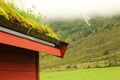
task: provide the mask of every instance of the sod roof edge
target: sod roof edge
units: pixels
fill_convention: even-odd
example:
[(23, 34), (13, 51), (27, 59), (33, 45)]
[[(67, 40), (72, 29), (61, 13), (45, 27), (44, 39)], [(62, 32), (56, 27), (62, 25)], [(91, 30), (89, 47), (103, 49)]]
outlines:
[(40, 39), (54, 44), (57, 46), (54, 46), (59, 48), (61, 45), (61, 43), (63, 43), (67, 45), (69, 44), (62, 41), (56, 39), (48, 36), (44, 34), (39, 32), (35, 29), (31, 29), (20, 25), (16, 23), (14, 23), (8, 20), (2, 16), (0, 14), (0, 26), (2, 26), (2, 27), (10, 29), (14, 31), (19, 32), (23, 34), (28, 35), (32, 37)]

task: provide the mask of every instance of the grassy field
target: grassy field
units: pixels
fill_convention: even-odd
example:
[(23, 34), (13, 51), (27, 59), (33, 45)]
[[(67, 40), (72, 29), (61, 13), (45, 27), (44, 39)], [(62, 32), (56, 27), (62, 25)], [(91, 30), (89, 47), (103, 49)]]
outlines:
[(41, 72), (40, 76), (42, 77), (39, 79), (44, 80), (120, 80), (120, 67), (107, 67), (105, 68), (94, 68), (86, 69), (78, 70), (70, 71), (66, 71), (52, 72)]

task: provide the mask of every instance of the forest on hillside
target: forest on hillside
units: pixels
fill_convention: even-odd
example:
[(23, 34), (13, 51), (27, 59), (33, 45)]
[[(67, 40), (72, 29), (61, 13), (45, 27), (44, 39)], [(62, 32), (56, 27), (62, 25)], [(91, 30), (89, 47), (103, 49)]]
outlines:
[(70, 43), (76, 41), (80, 39), (82, 40), (84, 38), (92, 35), (99, 32), (104, 30), (107, 29), (112, 29), (114, 27), (120, 27), (120, 15), (116, 15), (114, 16), (108, 17), (100, 16), (92, 17), (89, 21), (88, 19), (89, 24), (85, 21), (87, 20), (81, 19), (65, 20), (57, 20), (49, 21), (51, 27), (56, 33), (59, 38), (60, 39), (62, 40)]

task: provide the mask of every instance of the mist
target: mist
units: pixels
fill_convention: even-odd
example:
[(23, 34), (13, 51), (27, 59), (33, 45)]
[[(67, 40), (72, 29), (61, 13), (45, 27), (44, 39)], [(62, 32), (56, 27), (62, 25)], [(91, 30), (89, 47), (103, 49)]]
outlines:
[(66, 19), (81, 18), (81, 17), (84, 18), (94, 16), (110, 16), (118, 14), (120, 14), (120, 0), (16, 0), (16, 5), (17, 5), (21, 8), (25, 10), (32, 9), (33, 13), (37, 14), (41, 13), (43, 17), (44, 16), (48, 19)]

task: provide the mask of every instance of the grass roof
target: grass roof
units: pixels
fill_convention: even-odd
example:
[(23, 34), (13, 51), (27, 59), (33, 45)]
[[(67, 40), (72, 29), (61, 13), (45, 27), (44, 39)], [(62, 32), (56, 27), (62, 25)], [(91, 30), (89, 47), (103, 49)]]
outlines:
[(19, 9), (15, 7), (11, 4), (6, 2), (3, 1), (5, 0), (0, 0), (0, 16), (2, 16), (6, 19), (10, 21), (18, 24), (22, 26), (23, 27), (24, 27), (37, 30), (38, 32), (44, 35), (46, 35), (53, 38), (57, 38), (55, 34), (52, 30), (51, 28), (50, 30), (50, 27), (42, 23), (38, 22), (37, 17), (36, 18), (33, 14), (29, 13), (26, 12)]

